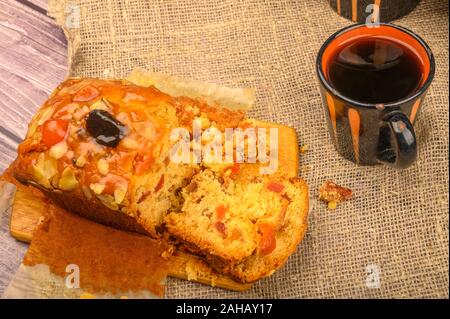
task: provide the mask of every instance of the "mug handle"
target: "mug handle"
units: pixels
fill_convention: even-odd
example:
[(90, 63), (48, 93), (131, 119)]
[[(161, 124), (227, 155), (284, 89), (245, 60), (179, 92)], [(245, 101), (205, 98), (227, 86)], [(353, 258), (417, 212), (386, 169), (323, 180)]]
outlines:
[(380, 131), (380, 137), (378, 147), (378, 152), (377, 157), (379, 161), (391, 166), (398, 168), (407, 168), (414, 162), (417, 156), (417, 146), (415, 133), (412, 124), (406, 115), (399, 111), (393, 111), (384, 116), (383, 120), (385, 124), (382, 127)]

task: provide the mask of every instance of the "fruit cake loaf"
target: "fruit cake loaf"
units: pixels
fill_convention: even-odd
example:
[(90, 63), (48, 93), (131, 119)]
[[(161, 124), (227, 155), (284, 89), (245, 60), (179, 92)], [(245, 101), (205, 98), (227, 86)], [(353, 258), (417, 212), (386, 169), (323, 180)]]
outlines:
[(179, 189), (187, 184), (192, 176), (199, 168), (197, 164), (174, 164), (169, 159), (169, 134), (173, 128), (184, 127), (190, 131), (194, 118), (206, 118), (220, 128), (237, 125), (244, 115), (243, 111), (210, 106), (204, 102), (184, 97), (172, 97), (152, 87), (142, 87), (123, 80), (110, 81), (95, 79), (69, 79), (60, 85), (32, 119), (25, 139), (18, 148), (18, 157), (14, 164), (14, 174), (17, 179), (40, 188), (56, 202), (66, 208), (103, 223), (133, 231), (148, 233), (154, 237), (158, 236), (158, 230), (164, 214), (171, 207), (176, 206)]
[[(173, 128), (184, 127), (192, 134), (192, 120), (199, 119), (204, 129), (213, 126), (222, 131), (226, 128), (266, 126), (267, 123), (243, 119), (244, 108), (223, 107), (200, 96), (189, 98), (169, 89), (170, 95), (160, 91), (153, 86), (142, 87), (123, 80), (111, 81), (92, 79), (70, 79), (60, 85), (32, 120), (25, 141), (19, 146), (18, 157), (13, 166), (15, 177), (22, 182), (31, 184), (41, 189), (58, 204), (65, 208), (105, 224), (158, 237), (173, 238), (184, 248), (203, 257), (218, 270), (244, 282), (251, 282), (269, 274), (284, 263), (300, 241), (305, 231), (308, 202), (306, 185), (301, 179), (282, 177), (295, 175), (298, 151), (280, 151), (280, 166), (287, 165), (289, 173), (280, 168), (272, 177), (258, 177), (258, 164), (177, 164), (168, 159), (172, 144), (168, 138)], [(199, 224), (188, 220), (205, 220), (199, 213), (201, 206), (207, 207), (211, 218)], [(288, 131), (289, 148), (296, 143), (295, 132)], [(221, 97), (227, 96), (223, 91), (208, 87), (206, 92), (217, 91)], [(161, 79), (164, 90), (170, 86), (165, 78)], [(181, 82), (181, 92), (186, 92), (188, 84)], [(227, 220), (214, 220), (215, 212)], [(205, 193), (201, 199), (196, 198), (202, 189)], [(223, 199), (223, 207), (217, 204), (219, 198)], [(200, 241), (202, 234), (210, 234)], [(279, 146), (286, 147), (281, 139)], [(231, 102), (225, 98), (224, 104)]]
[(308, 191), (305, 182), (297, 178), (292, 178), (265, 176), (235, 180), (232, 175), (217, 173), (208, 169), (195, 175), (188, 186), (182, 189), (182, 193), (184, 202), (180, 211), (171, 212), (166, 215), (164, 224), (170, 234), (175, 237), (185, 249), (206, 258), (213, 267), (222, 272), (227, 273), (242, 282), (252, 282), (270, 274), (285, 262), (295, 250), (306, 231), (308, 207)]

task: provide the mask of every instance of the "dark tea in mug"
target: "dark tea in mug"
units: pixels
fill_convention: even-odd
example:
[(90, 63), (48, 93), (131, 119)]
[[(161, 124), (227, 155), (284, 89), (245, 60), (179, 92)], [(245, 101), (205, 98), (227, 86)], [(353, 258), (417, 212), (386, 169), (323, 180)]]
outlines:
[(403, 43), (387, 37), (371, 37), (362, 39), (355, 39), (336, 49), (329, 61), (328, 72), (328, 78), (332, 86), (343, 95), (353, 100), (365, 103), (391, 103), (413, 95), (420, 87), (423, 75), (422, 64), (419, 57)]

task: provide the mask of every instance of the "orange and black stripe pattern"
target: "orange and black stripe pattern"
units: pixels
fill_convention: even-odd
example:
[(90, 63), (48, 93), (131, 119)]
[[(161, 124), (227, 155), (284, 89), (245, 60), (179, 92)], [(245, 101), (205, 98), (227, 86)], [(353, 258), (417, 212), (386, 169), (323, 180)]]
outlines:
[[(386, 112), (381, 111), (375, 107), (373, 108), (363, 108), (351, 105), (343, 101), (338, 97), (334, 95), (323, 86), (321, 86), (322, 93), (328, 125), (330, 135), (338, 153), (349, 160), (361, 165), (374, 165), (378, 163), (377, 154), (379, 152), (380, 134), (383, 123), (383, 116)], [(422, 104), (424, 92), (423, 95), (412, 101), (405, 102), (397, 109), (406, 115), (413, 125), (416, 120)]]
[(340, 15), (354, 22), (365, 22), (368, 16), (371, 15), (373, 22), (377, 19), (372, 15), (377, 13), (371, 10), (366, 10), (369, 5), (376, 5), (379, 9), (379, 21), (384, 22), (388, 22), (398, 18), (407, 14), (415, 8), (420, 1), (421, 0), (329, 0), (331, 7)]

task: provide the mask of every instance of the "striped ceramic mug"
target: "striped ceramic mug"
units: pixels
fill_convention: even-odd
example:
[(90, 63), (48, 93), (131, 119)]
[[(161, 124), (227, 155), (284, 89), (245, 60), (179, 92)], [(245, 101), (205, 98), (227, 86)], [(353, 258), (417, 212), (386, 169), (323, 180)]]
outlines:
[(379, 18), (378, 22), (388, 22), (401, 17), (409, 13), (416, 7), (420, 0), (329, 0), (331, 7), (340, 15), (354, 22), (366, 22), (369, 20), (373, 21)]
[[(372, 165), (383, 163), (399, 168), (405, 168), (409, 166), (415, 161), (417, 154), (417, 145), (413, 125), (418, 115), (426, 93), (434, 77), (435, 67), (433, 55), (427, 44), (418, 36), (411, 31), (395, 25), (381, 23), (378, 28), (369, 27), (364, 24), (358, 24), (347, 27), (335, 33), (324, 43), (319, 52), (316, 63), (316, 69), (318, 76), (326, 113), (329, 131), (338, 153), (347, 159), (361, 165)], [(367, 37), (388, 37), (402, 43), (413, 51), (420, 62), (421, 79), (417, 89), (409, 95), (394, 102), (373, 104), (356, 101), (342, 94), (334, 88), (329, 79), (329, 63), (335, 51), (350, 41), (358, 41)]]

